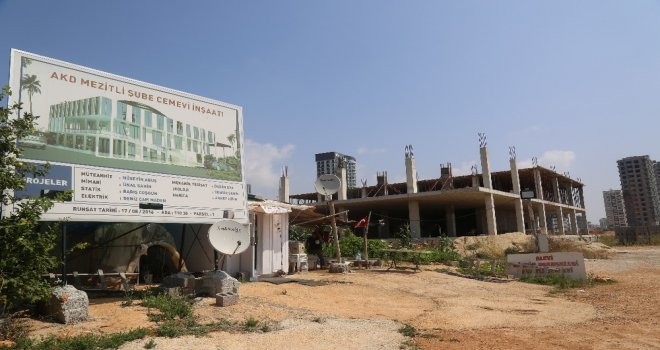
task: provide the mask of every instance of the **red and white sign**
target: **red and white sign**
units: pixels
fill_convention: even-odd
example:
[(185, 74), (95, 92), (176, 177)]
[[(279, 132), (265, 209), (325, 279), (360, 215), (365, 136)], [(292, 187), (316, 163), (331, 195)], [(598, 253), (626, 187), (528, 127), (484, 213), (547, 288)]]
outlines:
[(587, 277), (583, 254), (578, 252), (554, 252), (550, 253), (520, 254), (511, 254), (507, 256), (507, 274), (518, 277), (525, 276), (540, 276), (554, 274), (562, 274), (569, 277), (577, 279), (586, 279)]

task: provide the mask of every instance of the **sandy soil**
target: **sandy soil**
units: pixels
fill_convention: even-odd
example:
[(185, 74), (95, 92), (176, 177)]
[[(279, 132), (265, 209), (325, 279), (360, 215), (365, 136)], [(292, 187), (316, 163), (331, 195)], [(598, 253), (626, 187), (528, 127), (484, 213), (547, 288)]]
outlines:
[[(660, 247), (615, 249), (611, 260), (587, 260), (587, 272), (616, 279), (617, 283), (570, 291), (565, 294), (548, 294), (551, 288), (513, 281), (487, 282), (448, 275), (434, 271), (441, 266), (426, 266), (423, 272), (371, 270), (358, 270), (349, 274), (331, 274), (324, 271), (311, 271), (290, 277), (328, 282), (320, 286), (309, 286), (297, 283), (275, 284), (263, 282), (245, 283), (241, 286), (239, 304), (229, 307), (215, 307), (213, 298), (203, 298), (194, 309), (201, 322), (223, 319), (243, 321), (250, 317), (272, 326), (271, 332), (241, 333), (217, 332), (202, 338), (155, 339), (157, 349), (266, 349), (280, 347), (290, 349), (398, 349), (408, 339), (397, 331), (405, 324), (414, 326), (420, 333), (411, 341), (421, 349), (522, 349), (545, 348), (586, 349), (660, 349)], [(33, 335), (55, 334), (66, 335), (88, 332), (113, 332), (151, 325), (145, 316), (146, 310), (138, 306), (121, 307), (119, 299), (91, 299), (90, 321), (77, 325), (64, 325), (32, 321)], [(146, 339), (124, 345), (121, 349), (143, 349)]]

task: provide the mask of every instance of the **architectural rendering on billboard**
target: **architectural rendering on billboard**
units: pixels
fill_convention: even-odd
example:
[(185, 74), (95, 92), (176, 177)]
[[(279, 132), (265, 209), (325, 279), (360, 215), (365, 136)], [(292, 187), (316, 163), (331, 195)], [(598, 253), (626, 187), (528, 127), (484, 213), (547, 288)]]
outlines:
[(57, 191), (74, 190), (71, 201), (58, 204), (43, 216), (43, 220), (104, 221), (161, 221), (187, 223), (211, 223), (220, 218), (247, 219), (247, 207), (243, 158), (242, 109), (237, 106), (16, 50), (11, 52), (10, 86), (13, 92), (10, 103), (22, 102), (23, 110), (38, 116), (36, 133), (18, 141), (26, 161), (37, 163), (50, 163), (53, 170), (45, 178), (29, 179), (25, 195), (46, 195), (56, 187)]

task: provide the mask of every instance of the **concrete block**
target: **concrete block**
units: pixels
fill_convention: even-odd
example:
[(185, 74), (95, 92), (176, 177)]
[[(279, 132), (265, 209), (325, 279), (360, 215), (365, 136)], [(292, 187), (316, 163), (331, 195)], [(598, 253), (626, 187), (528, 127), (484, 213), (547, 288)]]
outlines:
[(224, 307), (234, 305), (238, 303), (238, 298), (239, 298), (238, 294), (230, 293), (219, 293), (217, 294), (216, 295), (216, 305), (219, 306)]
[(53, 289), (45, 311), (47, 315), (52, 317), (58, 322), (66, 324), (71, 324), (81, 322), (87, 320), (88, 316), (89, 300), (87, 294), (83, 291), (76, 289), (74, 286), (68, 285), (66, 286), (58, 286)]

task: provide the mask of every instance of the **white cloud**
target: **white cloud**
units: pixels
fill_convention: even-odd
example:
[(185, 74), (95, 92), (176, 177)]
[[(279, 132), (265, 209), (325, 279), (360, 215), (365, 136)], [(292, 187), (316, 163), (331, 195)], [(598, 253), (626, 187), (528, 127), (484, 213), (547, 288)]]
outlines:
[[(538, 159), (538, 164), (549, 169), (551, 166), (555, 166), (557, 172), (561, 172), (569, 170), (576, 157), (573, 151), (551, 150), (543, 153)], [(526, 159), (518, 162), (518, 168), (525, 168), (532, 167), (533, 163), (531, 159)]]
[(459, 165), (452, 164), (452, 175), (455, 176), (469, 175), (472, 174), (472, 166), (477, 165), (479, 170), (480, 165), (479, 162), (475, 161), (476, 160), (472, 160), (467, 162), (463, 162)]
[(279, 178), (281, 174), (281, 168), (283, 161), (289, 158), (295, 149), (295, 145), (289, 144), (279, 147), (269, 143), (262, 144), (247, 138), (245, 145), (245, 158), (247, 183), (252, 185), (252, 193), (268, 198), (276, 198), (277, 191), (279, 186)]
[(357, 154), (360, 155), (377, 154), (384, 153), (388, 152), (386, 148), (373, 148), (359, 147), (357, 150)]

